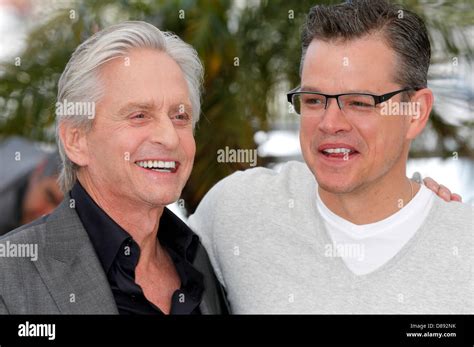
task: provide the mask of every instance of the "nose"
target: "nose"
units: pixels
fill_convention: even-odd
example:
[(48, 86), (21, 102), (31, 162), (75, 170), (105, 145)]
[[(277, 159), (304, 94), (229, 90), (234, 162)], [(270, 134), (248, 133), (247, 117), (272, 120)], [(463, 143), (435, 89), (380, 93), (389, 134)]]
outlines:
[(167, 114), (161, 114), (156, 121), (156, 125), (153, 131), (152, 141), (163, 146), (168, 149), (175, 149), (179, 145), (180, 141), (178, 134), (175, 128), (173, 123)]
[(323, 132), (329, 134), (335, 134), (342, 131), (350, 131), (352, 127), (348, 121), (346, 116), (340, 108), (335, 98), (328, 98), (327, 105), (320, 123), (319, 124), (319, 129)]

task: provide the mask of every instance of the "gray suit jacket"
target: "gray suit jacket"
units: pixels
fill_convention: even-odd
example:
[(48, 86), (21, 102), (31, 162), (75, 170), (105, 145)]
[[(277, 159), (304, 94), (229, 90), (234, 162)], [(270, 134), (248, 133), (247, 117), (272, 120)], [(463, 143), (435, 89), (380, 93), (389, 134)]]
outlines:
[[(8, 233), (0, 239), (0, 248), (3, 244), (3, 252), (8, 247), (28, 244), (37, 248), (37, 261), (24, 257), (17, 257), (0, 255), (0, 314), (119, 314), (105, 273), (86, 232), (74, 208), (69, 207), (69, 202), (65, 199), (53, 213)], [(228, 313), (224, 293), (214, 273), (206, 252), (200, 243), (193, 265), (204, 275), (205, 290), (200, 307), (202, 314), (217, 314)]]

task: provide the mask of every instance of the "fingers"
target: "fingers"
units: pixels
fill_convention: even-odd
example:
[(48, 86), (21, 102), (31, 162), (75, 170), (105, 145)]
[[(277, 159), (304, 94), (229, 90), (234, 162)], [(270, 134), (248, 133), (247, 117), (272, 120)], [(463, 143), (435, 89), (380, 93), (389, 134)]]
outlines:
[(453, 193), (451, 197), (452, 202), (453, 201), (462, 202), (462, 198), (459, 194)]
[(448, 202), (451, 201), (451, 195), (452, 195), (450, 190), (446, 187), (442, 185), (439, 185), (438, 196), (442, 198), (444, 200)]
[(423, 181), (426, 187), (431, 190), (435, 193), (437, 194), (439, 189), (439, 184), (435, 181), (432, 179), (428, 177), (427, 177), (423, 179)]
[(436, 181), (431, 178), (427, 177), (423, 179), (423, 180), (426, 187), (431, 190), (439, 196), (439, 197), (448, 202), (453, 201), (462, 202), (462, 197), (458, 194), (452, 193), (448, 188), (443, 185), (438, 184)]

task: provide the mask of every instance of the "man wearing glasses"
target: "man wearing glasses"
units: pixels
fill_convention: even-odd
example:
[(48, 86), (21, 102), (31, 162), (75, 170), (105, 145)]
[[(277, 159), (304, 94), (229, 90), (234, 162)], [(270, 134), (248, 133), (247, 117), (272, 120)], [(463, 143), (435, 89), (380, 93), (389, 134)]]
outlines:
[(300, 142), (305, 163), (289, 162), (279, 172), (258, 168), (233, 174), (216, 185), (207, 195), (190, 221), (192, 228), (200, 235), (221, 283), (225, 286), (233, 313), (474, 313), (473, 255), (474, 243), (472, 206), (460, 203), (446, 203), (425, 187), (406, 177), (406, 165), (410, 144), (425, 128), (433, 103), (433, 93), (427, 86), (427, 75), (430, 59), (430, 44), (424, 22), (415, 14), (384, 1), (352, 1), (336, 6), (315, 6), (310, 11), (302, 36), (301, 86), (288, 93), (288, 100), (301, 119)]

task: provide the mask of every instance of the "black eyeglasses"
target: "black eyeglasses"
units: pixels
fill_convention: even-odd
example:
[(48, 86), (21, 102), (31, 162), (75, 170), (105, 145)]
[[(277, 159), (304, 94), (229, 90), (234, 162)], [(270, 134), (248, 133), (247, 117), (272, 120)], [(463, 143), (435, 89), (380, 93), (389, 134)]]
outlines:
[(332, 95), (309, 91), (301, 91), (299, 87), (294, 89), (287, 94), (287, 99), (293, 106), (296, 113), (300, 115), (317, 115), (322, 113), (328, 106), (328, 99), (335, 98), (340, 109), (349, 114), (358, 114), (372, 112), (376, 105), (388, 100), (399, 93), (422, 89), (420, 88), (406, 88), (380, 95), (376, 95), (365, 93), (347, 93)]

